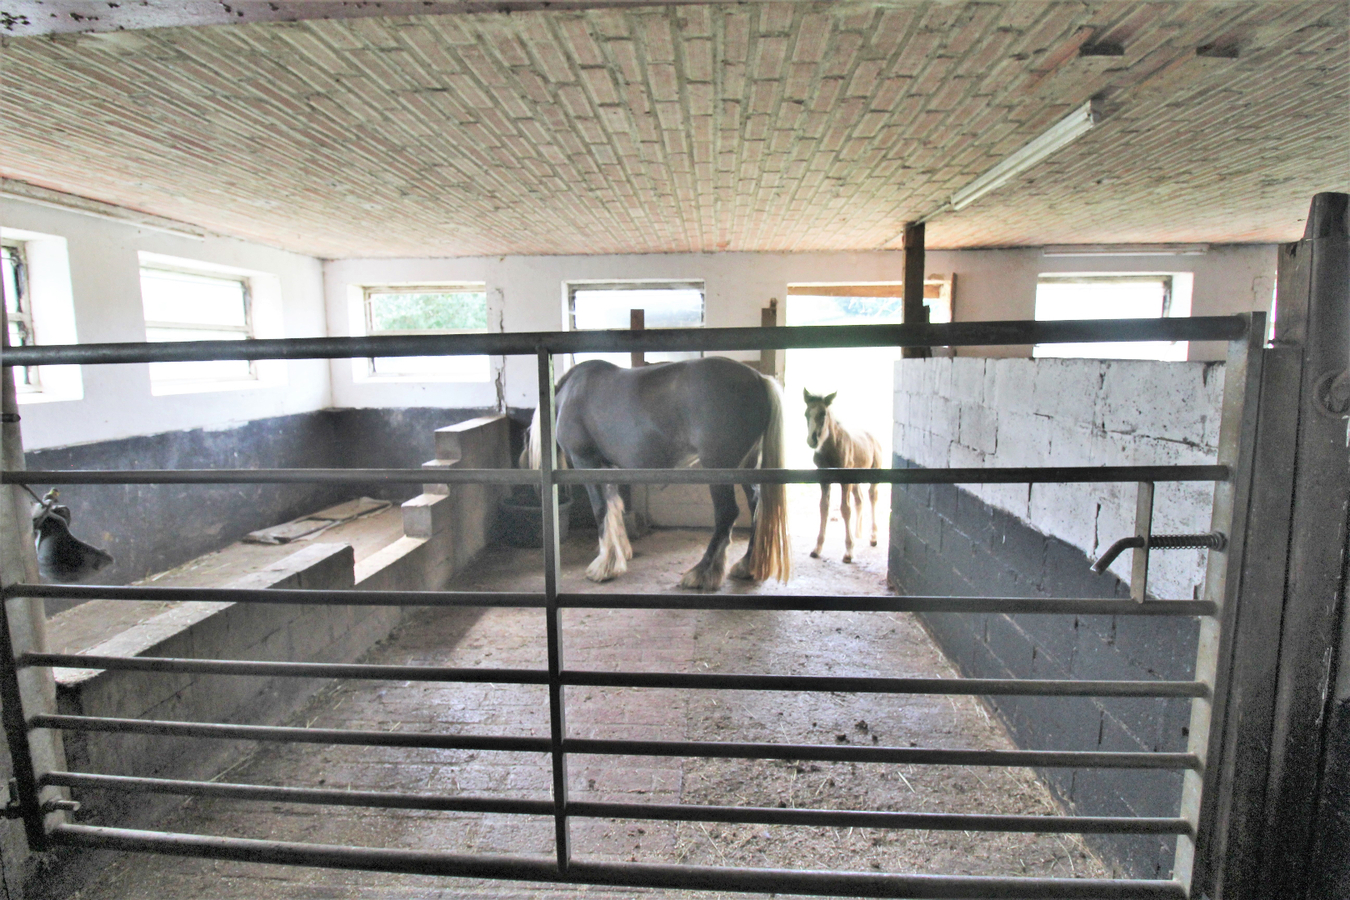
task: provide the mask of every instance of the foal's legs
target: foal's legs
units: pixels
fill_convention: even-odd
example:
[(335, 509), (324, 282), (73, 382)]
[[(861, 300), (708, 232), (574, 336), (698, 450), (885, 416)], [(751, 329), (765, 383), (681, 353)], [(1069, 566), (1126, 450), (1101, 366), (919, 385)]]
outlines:
[[(876, 511), (878, 496), (878, 485), (874, 483), (869, 486), (869, 496), (871, 512), (871, 523), (870, 546), (876, 547), (878, 543), (878, 528), (876, 515)], [(860, 500), (859, 519), (859, 523), (861, 527), (861, 502)]]
[[(820, 526), (817, 540), (814, 550), (809, 554), (813, 558), (819, 558), (823, 547), (829, 514), (829, 507), (831, 488), (830, 483), (821, 483), (820, 515)], [(847, 498), (847, 485), (843, 486)]]
[(733, 485), (711, 485), (710, 490), (715, 510), (714, 532), (701, 561), (685, 573), (681, 582), (681, 587), (702, 590), (716, 590), (721, 584), (726, 570), (726, 552), (732, 528), (739, 511), (736, 501)]
[(852, 485), (841, 485), (842, 493), (840, 508), (845, 540), (845, 551), (842, 562), (851, 562), (853, 557), (854, 537), (852, 522)]

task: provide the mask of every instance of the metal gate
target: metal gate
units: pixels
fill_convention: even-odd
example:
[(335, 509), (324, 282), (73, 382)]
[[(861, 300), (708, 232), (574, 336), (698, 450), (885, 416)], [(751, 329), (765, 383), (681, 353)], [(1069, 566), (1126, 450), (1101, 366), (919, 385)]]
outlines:
[[(1109, 341), (1227, 341), (1228, 351), (1219, 452), (1215, 466), (1165, 466), (842, 470), (717, 470), (559, 471), (547, 452), (541, 470), (439, 470), (433, 479), (447, 483), (538, 484), (553, 501), (544, 512), (545, 591), (533, 594), (38, 585), (28, 538), (27, 502), (17, 487), (5, 496), (3, 620), (0, 624), (0, 700), (15, 773), (8, 814), (22, 819), (31, 848), (66, 846), (134, 850), (245, 861), (562, 883), (891, 897), (1182, 898), (1192, 896), (1193, 862), (1205, 846), (1214, 814), (1217, 767), (1207, 765), (1221, 734), (1231, 651), (1235, 583), (1243, 555), (1265, 326), (1263, 314), (1246, 316), (1150, 320), (961, 323), (941, 325), (710, 329), (97, 345), (5, 349), (5, 484), (425, 483), (428, 472), (400, 469), (103, 471), (24, 471), (10, 366), (226, 359), (282, 359), (451, 354), (531, 355), (537, 358), (543, 446), (552, 449), (554, 355), (573, 352), (683, 350), (727, 351), (860, 346), (976, 346)], [(1196, 600), (794, 596), (561, 593), (559, 587), (557, 487), (600, 481), (631, 484), (839, 483), (948, 484), (1201, 481), (1216, 485), (1211, 528), (1226, 539), (1226, 550), (1210, 552), (1204, 596)], [(913, 611), (1201, 617), (1194, 681), (1111, 681), (814, 677), (761, 674), (663, 674), (584, 671), (568, 668), (562, 656), (562, 610), (583, 608)], [(577, 739), (566, 729), (567, 687), (582, 686), (821, 692), (1191, 698), (1192, 714), (1187, 752), (1003, 751), (845, 745)], [(461, 607), (535, 607), (547, 612), (547, 668), (535, 671), (69, 655), (38, 652), (42, 598)], [(580, 802), (568, 798), (567, 763), (570, 754), (845, 761), (890, 764), (1167, 769), (1185, 773), (1179, 816), (1172, 818), (992, 815)], [(920, 875), (597, 862), (581, 859), (570, 838), (570, 820), (583, 817), (906, 829), (1177, 835), (1175, 877), (1168, 881)], [(546, 738), (288, 728), (242, 724), (154, 721), (56, 715), (50, 666), (158, 672), (532, 684), (548, 687), (550, 732)], [(126, 778), (66, 771), (59, 735), (71, 730), (251, 740), (545, 753), (552, 758), (552, 799), (531, 801)], [(153, 792), (261, 801), (550, 816), (555, 822), (556, 859), (466, 855), (152, 832), (72, 822), (69, 788)], [(1149, 504), (1140, 503), (1138, 559), (1148, 553)]]

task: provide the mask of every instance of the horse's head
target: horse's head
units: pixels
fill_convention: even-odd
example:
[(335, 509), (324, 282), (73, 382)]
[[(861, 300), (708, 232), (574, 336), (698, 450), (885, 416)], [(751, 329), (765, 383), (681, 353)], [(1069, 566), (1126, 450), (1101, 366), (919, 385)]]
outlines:
[(827, 422), (830, 417), (828, 408), (836, 396), (837, 392), (825, 396), (815, 395), (804, 389), (804, 396), (806, 404), (805, 416), (807, 427), (807, 441), (809, 448), (817, 448), (827, 428)]

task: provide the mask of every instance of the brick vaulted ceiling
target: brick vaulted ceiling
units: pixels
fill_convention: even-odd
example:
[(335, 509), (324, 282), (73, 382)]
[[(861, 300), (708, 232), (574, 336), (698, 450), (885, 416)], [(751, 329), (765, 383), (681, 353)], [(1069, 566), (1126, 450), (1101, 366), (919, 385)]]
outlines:
[(0, 175), (321, 257), (853, 250), (893, 247), (904, 223), (939, 207), (948, 196), (1092, 97), (1107, 113), (1096, 129), (984, 200), (928, 222), (928, 246), (948, 248), (1074, 243), (1283, 241), (1298, 237), (1312, 193), (1350, 188), (1350, 5), (1345, 2), (804, 2), (613, 6), (536, 11), (371, 16), (368, 3), (357, 17), (161, 27), (99, 33), (45, 33), (0, 3), (0, 26), (14, 26), (0, 49)]

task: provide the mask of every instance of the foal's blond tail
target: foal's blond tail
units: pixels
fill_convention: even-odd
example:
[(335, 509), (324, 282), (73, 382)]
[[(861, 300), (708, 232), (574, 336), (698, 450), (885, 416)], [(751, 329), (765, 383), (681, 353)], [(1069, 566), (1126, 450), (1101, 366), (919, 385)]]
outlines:
[[(754, 580), (761, 581), (774, 577), (786, 583), (791, 573), (791, 556), (787, 517), (786, 486), (782, 484), (762, 484), (755, 520), (754, 543), (751, 556), (750, 573)], [(767, 376), (762, 376), (769, 403), (770, 417), (762, 441), (761, 468), (783, 468), (785, 463), (785, 438), (783, 426), (782, 399), (778, 382)]]

